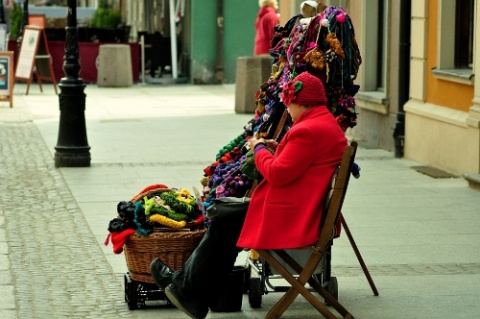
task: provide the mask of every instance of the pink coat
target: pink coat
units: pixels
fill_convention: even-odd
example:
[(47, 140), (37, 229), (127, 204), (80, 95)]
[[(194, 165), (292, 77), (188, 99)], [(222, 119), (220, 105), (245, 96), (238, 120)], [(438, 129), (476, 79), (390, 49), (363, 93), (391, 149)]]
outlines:
[(276, 11), (273, 7), (262, 7), (259, 11), (255, 22), (255, 26), (256, 32), (254, 50), (254, 55), (269, 54), (270, 44), (271, 39), (274, 33), (274, 27), (279, 24), (279, 17)]
[(259, 150), (255, 156), (255, 165), (264, 178), (254, 190), (241, 234), (237, 243), (237, 247), (257, 249), (281, 249), (296, 248), (313, 244), (318, 238), (318, 226), (323, 210), (326, 192), (335, 169), (340, 164), (343, 152), (347, 144), (347, 140), (343, 132), (332, 115), (325, 106), (318, 106), (304, 112), (297, 120), (279, 144), (274, 156), (267, 150)]

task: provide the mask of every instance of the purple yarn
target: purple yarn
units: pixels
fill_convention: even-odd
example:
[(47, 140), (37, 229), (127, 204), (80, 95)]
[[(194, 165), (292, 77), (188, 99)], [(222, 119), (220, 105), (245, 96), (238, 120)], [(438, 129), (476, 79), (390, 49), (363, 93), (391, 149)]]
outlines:
[(261, 150), (267, 149), (266, 148), (265, 144), (261, 143), (260, 143), (256, 145), (255, 146), (254, 151), (254, 155), (255, 155)]

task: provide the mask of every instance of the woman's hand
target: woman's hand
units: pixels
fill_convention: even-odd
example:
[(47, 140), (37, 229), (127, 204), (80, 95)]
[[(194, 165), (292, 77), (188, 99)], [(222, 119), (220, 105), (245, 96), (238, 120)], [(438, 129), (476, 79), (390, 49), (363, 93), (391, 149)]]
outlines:
[(267, 147), (272, 150), (275, 151), (278, 145), (278, 142), (276, 140), (272, 139), (267, 139), (269, 140), (265, 140), (266, 144)]
[(266, 145), (266, 142), (264, 138), (256, 138), (255, 136), (251, 138), (249, 142), (250, 144), (250, 149), (253, 150), (254, 150), (256, 145), (259, 143), (264, 143), (262, 144)]

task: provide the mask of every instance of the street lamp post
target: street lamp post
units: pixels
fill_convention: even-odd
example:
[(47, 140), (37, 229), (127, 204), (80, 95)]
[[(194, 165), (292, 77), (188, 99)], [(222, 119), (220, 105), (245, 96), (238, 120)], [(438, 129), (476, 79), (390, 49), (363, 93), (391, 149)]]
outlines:
[(3, 24), (6, 22), (5, 19), (5, 15), (4, 11), (3, 0), (0, 0), (0, 23)]
[[(20, 26), (19, 35), (17, 41), (18, 52), (21, 45), (23, 34), (24, 29), (28, 24), (29, 13), (28, 8), (29, 4), (29, 0), (24, 0), (23, 5), (23, 12), (22, 21)], [(2, 0), (2, 4), (3, 2), (3, 0)]]
[(78, 76), (80, 71), (77, 22), (76, 11), (76, 0), (68, 0), (67, 4), (68, 8), (67, 14), (66, 43), (63, 68), (65, 75), (59, 82), (60, 93), (59, 95), (60, 117), (58, 140), (55, 149), (55, 167), (89, 167), (91, 158), (90, 155), (90, 146), (88, 145), (85, 120), (85, 101), (86, 97), (84, 90), (86, 86), (83, 80)]

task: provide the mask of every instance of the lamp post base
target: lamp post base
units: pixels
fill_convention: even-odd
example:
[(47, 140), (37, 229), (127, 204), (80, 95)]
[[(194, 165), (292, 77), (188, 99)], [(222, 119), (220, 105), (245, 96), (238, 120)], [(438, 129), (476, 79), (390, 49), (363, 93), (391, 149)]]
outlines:
[(86, 96), (84, 92), (85, 85), (82, 79), (74, 79), (62, 78), (59, 84), (60, 92), (59, 96), (60, 112), (60, 121), (58, 141), (55, 147), (55, 167), (90, 167), (90, 147), (88, 144), (85, 120), (85, 100)]
[(69, 148), (64, 147), (60, 147), (56, 146), (55, 159), (55, 167), (90, 167), (91, 158), (89, 150), (90, 150), (90, 147), (67, 147)]

